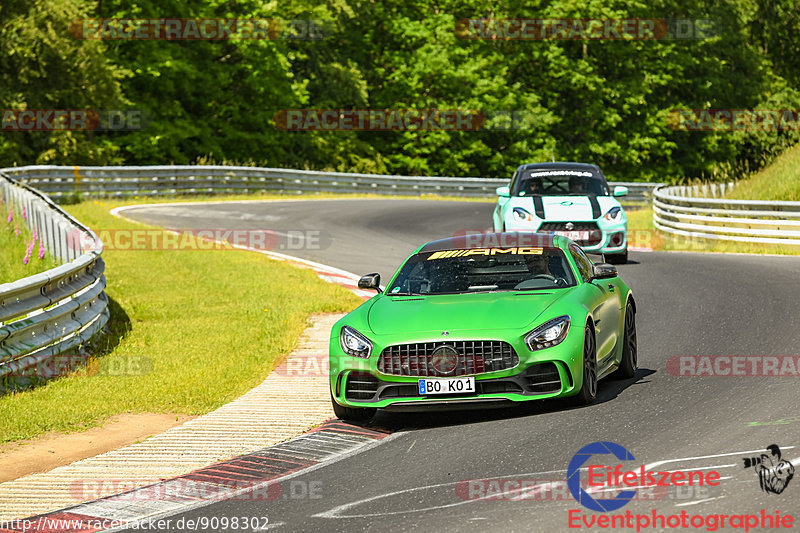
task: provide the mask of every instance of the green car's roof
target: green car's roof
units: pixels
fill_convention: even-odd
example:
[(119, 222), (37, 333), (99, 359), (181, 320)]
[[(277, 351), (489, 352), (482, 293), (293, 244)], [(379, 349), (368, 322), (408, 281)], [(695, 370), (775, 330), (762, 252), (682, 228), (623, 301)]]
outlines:
[(526, 247), (544, 247), (563, 248), (563, 238), (552, 234), (525, 232), (496, 232), (492, 233), (457, 236), (428, 242), (417, 249), (415, 253), (431, 252), (448, 250), (463, 249), (496, 248), (508, 248), (521, 246)]

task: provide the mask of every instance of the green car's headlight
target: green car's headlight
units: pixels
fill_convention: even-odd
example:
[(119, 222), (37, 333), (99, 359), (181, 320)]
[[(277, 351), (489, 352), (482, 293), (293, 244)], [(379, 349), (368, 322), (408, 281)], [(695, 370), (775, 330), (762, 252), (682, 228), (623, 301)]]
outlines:
[(340, 337), (340, 344), (344, 352), (351, 356), (361, 358), (368, 358), (371, 353), (373, 345), (367, 338), (356, 330), (348, 326), (344, 326), (341, 330)]
[(566, 337), (568, 333), (570, 324), (570, 320), (569, 316), (562, 316), (547, 322), (536, 328), (525, 336), (524, 342), (532, 352), (534, 351), (554, 346), (562, 342)]

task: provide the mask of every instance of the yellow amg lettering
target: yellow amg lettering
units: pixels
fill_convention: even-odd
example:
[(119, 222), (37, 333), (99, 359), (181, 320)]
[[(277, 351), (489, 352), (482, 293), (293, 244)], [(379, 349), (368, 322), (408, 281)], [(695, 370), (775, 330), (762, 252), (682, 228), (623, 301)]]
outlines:
[(469, 253), (464, 254), (464, 256), (475, 255), (489, 255), (491, 250), (487, 249), (474, 249), (467, 252)]
[(517, 252), (517, 248), (502, 249), (498, 248), (493, 248), (491, 249), (491, 253), (490, 255), (510, 253), (511, 254), (516, 254)]

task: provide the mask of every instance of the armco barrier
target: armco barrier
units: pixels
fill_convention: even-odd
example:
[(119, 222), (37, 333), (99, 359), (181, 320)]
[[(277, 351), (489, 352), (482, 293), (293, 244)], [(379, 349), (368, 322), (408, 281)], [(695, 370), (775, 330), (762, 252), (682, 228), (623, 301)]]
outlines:
[[(62, 210), (45, 195), (16, 181), (0, 170), (0, 193), (6, 205), (13, 206), (16, 213), (26, 212), (25, 222), (31, 229), (35, 229), (49, 251), (62, 265), (42, 273), (9, 283), (0, 284), (0, 383), (12, 376), (26, 375), (27, 371), (55, 356), (76, 349), (104, 326), (109, 316), (105, 288), (104, 265), (102, 258), (102, 244), (93, 232)], [(93, 248), (85, 253), (78, 253), (81, 238), (94, 243)]]
[[(495, 188), (509, 184), (507, 179), (439, 177), (417, 177), (329, 172), (230, 166), (71, 167), (65, 166), (28, 166), (5, 170), (12, 171), (17, 179), (55, 198), (79, 194), (84, 197), (109, 197), (241, 193), (270, 192), (299, 193), (309, 192), (368, 193), (395, 195), (435, 194), (471, 197), (495, 197)], [(656, 184), (619, 182), (610, 185), (623, 185), (629, 188), (629, 201), (640, 202), (648, 200)]]
[(800, 245), (800, 202), (739, 200), (721, 198), (733, 184), (724, 184), (718, 187), (700, 186), (663, 186), (656, 189), (653, 195), (653, 218), (655, 227), (664, 232), (678, 235), (708, 239), (775, 244)]

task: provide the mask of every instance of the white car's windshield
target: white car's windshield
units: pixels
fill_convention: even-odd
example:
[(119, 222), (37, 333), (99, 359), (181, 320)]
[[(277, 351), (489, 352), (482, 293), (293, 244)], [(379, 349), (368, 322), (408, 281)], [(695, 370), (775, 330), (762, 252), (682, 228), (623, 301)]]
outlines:
[(605, 196), (610, 194), (606, 182), (600, 176), (588, 171), (578, 170), (525, 170), (517, 181), (514, 193), (517, 196), (530, 196), (534, 195), (551, 196), (568, 196), (572, 195), (587, 196)]

